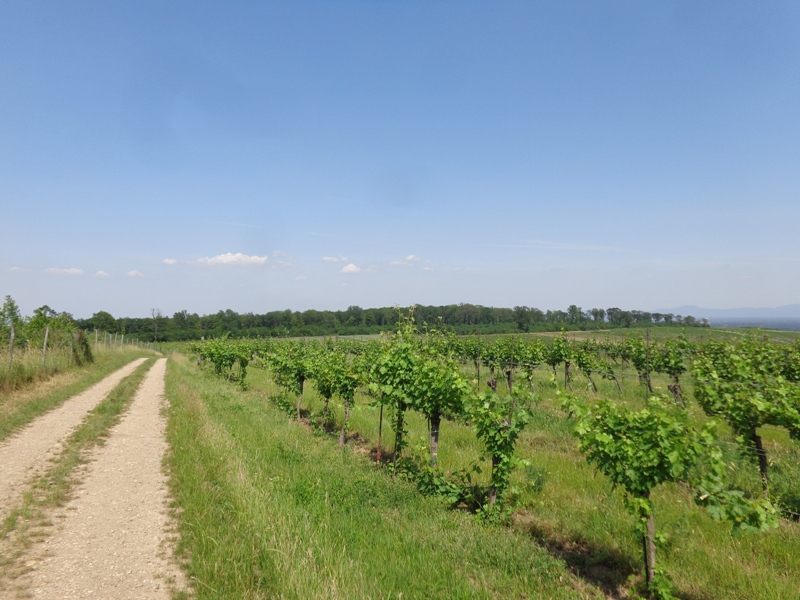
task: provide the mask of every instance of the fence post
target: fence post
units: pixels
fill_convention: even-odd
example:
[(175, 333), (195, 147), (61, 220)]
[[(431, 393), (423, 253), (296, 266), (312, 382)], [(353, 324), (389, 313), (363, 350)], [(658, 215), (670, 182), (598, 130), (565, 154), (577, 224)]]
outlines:
[(12, 365), (14, 349), (15, 333), (15, 328), (12, 322), (10, 332), (9, 355), (8, 370), (10, 373)]
[(95, 346), (97, 346), (98, 340), (98, 331), (99, 330), (95, 329)]
[(42, 367), (44, 370), (46, 363), (47, 348), (49, 333), (49, 325), (46, 326), (46, 327), (43, 345), (43, 354)]

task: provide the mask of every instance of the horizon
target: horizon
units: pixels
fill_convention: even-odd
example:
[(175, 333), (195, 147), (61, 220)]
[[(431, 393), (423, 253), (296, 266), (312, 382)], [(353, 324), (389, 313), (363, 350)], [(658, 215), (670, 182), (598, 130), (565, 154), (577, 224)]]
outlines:
[[(115, 314), (103, 308), (98, 309), (87, 315), (76, 315), (67, 311), (62, 311), (48, 303), (40, 304), (27, 311), (12, 297), (20, 309), (20, 314), (25, 318), (32, 316), (34, 310), (46, 306), (58, 313), (65, 312), (77, 320), (89, 320), (97, 313), (106, 312), (116, 319), (152, 319), (152, 310), (158, 310), (162, 317), (171, 318), (176, 314), (184, 311), (202, 317), (212, 316), (230, 310), (240, 315), (250, 314), (261, 315), (273, 312), (283, 312), (287, 310), (299, 313), (308, 311), (331, 312), (345, 312), (354, 306), (363, 310), (394, 309), (407, 309), (413, 306), (431, 306), (435, 307), (468, 305), (494, 309), (513, 309), (518, 306), (539, 310), (544, 313), (559, 311), (565, 311), (574, 304), (585, 314), (596, 308), (606, 311), (611, 308), (618, 308), (624, 311), (638, 311), (653, 314), (666, 314), (676, 316), (692, 316), (700, 319), (705, 318), (719, 320), (764, 322), (768, 321), (781, 322), (800, 322), (800, 304), (785, 305), (773, 307), (740, 307), (725, 309), (687, 305), (670, 308), (660, 308), (656, 309), (616, 307), (587, 306), (572, 303), (563, 307), (547, 307), (519, 304), (508, 306), (484, 305), (478, 303), (462, 302), (436, 305), (417, 303), (405, 305), (362, 306), (355, 304), (342, 308), (326, 309), (315, 308), (297, 309), (286, 307), (263, 311), (254, 310), (238, 311), (228, 307), (202, 313), (185, 309), (169, 312), (163, 311), (158, 307), (151, 307), (144, 315)], [(769, 312), (786, 308), (795, 310), (796, 314), (775, 316)], [(748, 315), (736, 314), (737, 311), (756, 311)], [(692, 312), (696, 310), (709, 312), (709, 314)]]
[(175, 5), (146, 1), (130, 5), (48, 2), (0, 5), (0, 210), (0, 296), (11, 295), (26, 315), (43, 305), (86, 318), (99, 311), (125, 316), (186, 310), (192, 313), (342, 310), (351, 305), (370, 307), (459, 304), (561, 310), (570, 305), (630, 310), (669, 306), (780, 307), (800, 303), (800, 254), (795, 230), (800, 218), (800, 6), (796, 3), (591, 3), (436, 3), (290, 2)]

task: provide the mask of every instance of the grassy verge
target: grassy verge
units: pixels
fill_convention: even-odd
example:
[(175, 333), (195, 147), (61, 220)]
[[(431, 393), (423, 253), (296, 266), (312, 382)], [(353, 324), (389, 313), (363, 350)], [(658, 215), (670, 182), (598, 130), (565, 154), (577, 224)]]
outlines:
[(46, 535), (46, 528), (49, 524), (47, 514), (50, 509), (64, 505), (68, 500), (79, 478), (76, 474), (77, 467), (86, 462), (88, 453), (93, 447), (102, 444), (109, 431), (119, 420), (132, 401), (138, 388), (155, 360), (151, 359), (142, 364), (130, 375), (123, 379), (107, 398), (91, 411), (81, 425), (67, 439), (62, 450), (45, 473), (34, 482), (30, 490), (25, 494), (22, 506), (14, 510), (0, 525), (0, 579), (13, 578), (24, 566), (19, 565), (17, 560), (34, 540)]
[(133, 348), (111, 351), (101, 351), (96, 353), (94, 362), (56, 375), (49, 379), (17, 391), (0, 394), (0, 441), (42, 414), (59, 406), (70, 397), (82, 392), (98, 382), (108, 375), (136, 358), (154, 355), (150, 352)]
[(172, 486), (180, 521), (181, 549), (198, 598), (449, 598), (598, 598), (600, 593), (570, 574), (562, 564), (520, 532), (480, 525), (471, 515), (447, 511), (435, 500), (421, 497), (414, 488), (375, 469), (363, 455), (339, 450), (334, 440), (316, 436), (304, 425), (288, 420), (257, 391), (243, 392), (200, 371), (177, 354), (170, 360), (167, 377), (167, 394), (171, 404), (168, 435), (171, 445)]
[[(514, 529), (549, 548), (552, 554), (564, 559), (575, 574), (611, 595), (624, 593), (642, 570), (641, 542), (634, 532), (634, 518), (625, 510), (621, 495), (612, 489), (606, 478), (585, 462), (571, 433), (572, 424), (562, 411), (548, 368), (541, 368), (534, 383), (541, 400), (534, 408), (532, 421), (520, 438), (516, 453), (532, 462), (532, 468), (515, 473), (513, 483), (520, 491)], [(658, 563), (673, 577), (682, 597), (695, 599), (718, 598), (747, 600), (796, 598), (800, 583), (800, 525), (785, 520), (777, 531), (750, 536), (732, 537), (729, 530), (695, 506), (685, 488), (673, 485), (658, 487), (654, 493), (657, 528), (668, 536), (659, 548)], [(481, 460), (481, 450), (470, 427), (448, 421), (441, 424), (439, 464), (450, 473)], [(789, 439), (785, 431), (774, 428), (763, 428), (776, 484), (782, 478), (785, 489), (798, 492), (800, 444)], [(378, 413), (366, 397), (359, 397), (350, 418), (350, 428), (372, 450), (377, 445)], [(600, 394), (629, 406), (642, 406), (645, 396), (633, 370), (625, 378), (621, 397), (612, 382), (599, 382)], [(735, 482), (755, 494), (761, 493), (755, 466), (733, 449), (727, 458)], [(417, 414), (407, 416), (410, 445), (427, 446), (427, 422)], [(247, 376), (250, 386), (272, 396), (278, 391), (266, 372), (253, 368)], [(304, 396), (304, 407), (313, 414), (320, 414), (323, 404), (309, 385)], [(576, 395), (592, 398), (583, 376), (576, 372), (573, 385)], [(384, 452), (391, 449), (391, 430), (384, 420)], [(694, 403), (688, 406), (694, 420), (700, 422), (706, 418)], [(334, 404), (334, 421), (341, 423), (342, 405)], [(667, 380), (654, 379), (655, 388), (666, 392)], [(692, 398), (691, 384), (684, 385), (687, 400)], [(488, 474), (488, 463), (483, 462), (484, 474)]]

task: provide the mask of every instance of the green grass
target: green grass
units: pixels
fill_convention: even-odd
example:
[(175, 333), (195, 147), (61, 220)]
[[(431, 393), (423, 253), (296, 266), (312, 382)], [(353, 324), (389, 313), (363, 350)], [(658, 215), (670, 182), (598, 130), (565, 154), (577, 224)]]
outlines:
[[(540, 400), (533, 410), (533, 419), (518, 442), (518, 455), (531, 461), (532, 469), (516, 472), (511, 483), (521, 490), (513, 527), (547, 546), (553, 554), (562, 558), (588, 582), (612, 593), (619, 588), (628, 588), (642, 570), (641, 542), (634, 532), (634, 518), (625, 510), (621, 494), (612, 489), (606, 478), (585, 462), (571, 433), (572, 424), (561, 410), (549, 367), (539, 368), (535, 382)], [(795, 599), (800, 588), (800, 525), (786, 520), (773, 532), (732, 538), (728, 527), (715, 521), (695, 506), (687, 489), (672, 485), (659, 487), (654, 493), (657, 529), (668, 535), (668, 541), (659, 548), (658, 563), (672, 576), (683, 598), (769, 599)], [(773, 485), (787, 498), (800, 496), (800, 445), (780, 429), (768, 427), (762, 430), (772, 465)], [(461, 469), (480, 459), (481, 451), (469, 426), (447, 421), (441, 425), (439, 464), (449, 472)], [(359, 396), (349, 424), (352, 432), (357, 433), (368, 451), (377, 445), (378, 409), (370, 406), (368, 397)], [(639, 384), (634, 368), (625, 371), (622, 397), (612, 382), (598, 381), (599, 394), (631, 407), (643, 406), (646, 390)], [(732, 446), (726, 446), (733, 482), (755, 495), (761, 492), (756, 466)], [(424, 418), (412, 413), (407, 420), (411, 445), (426, 443), (427, 427)], [(267, 372), (252, 368), (247, 378), (250, 385), (270, 396), (278, 393)], [(685, 377), (683, 393), (693, 420), (699, 424), (707, 419), (692, 399), (692, 384)], [(321, 413), (322, 403), (311, 386), (307, 386), (303, 405), (312, 415)], [(574, 394), (592, 399), (586, 379), (578, 372), (573, 372)], [(386, 418), (383, 431), (384, 449), (391, 451), (392, 433)], [(668, 395), (666, 378), (653, 377), (656, 392)], [(332, 403), (335, 422), (341, 424), (342, 410), (340, 403)], [(720, 426), (720, 436), (729, 443), (734, 442), (728, 428)], [(563, 371), (559, 372), (559, 387), (563, 387)], [(484, 475), (488, 474), (488, 461), (483, 461)]]
[(84, 391), (114, 371), (137, 358), (154, 355), (153, 353), (133, 348), (109, 351), (101, 350), (95, 352), (95, 361), (59, 375), (49, 382), (41, 382), (26, 389), (0, 394), (0, 442), (4, 439), (39, 416), (59, 406), (69, 398)]
[(169, 362), (166, 391), (171, 404), (168, 434), (172, 449), (169, 461), (186, 568), (198, 598), (586, 598), (601, 597), (597, 590), (571, 575), (561, 560), (554, 558), (523, 533), (509, 529), (483, 526), (468, 514), (445, 510), (437, 500), (421, 497), (409, 483), (391, 478), (357, 452), (339, 450), (334, 439), (316, 435), (305, 425), (290, 420), (268, 401), (263, 391), (244, 392), (215, 379), (176, 354)]
[(49, 509), (63, 505), (68, 501), (77, 481), (76, 468), (86, 462), (90, 450), (104, 441), (109, 431), (119, 420), (132, 401), (138, 388), (155, 360), (151, 359), (141, 365), (131, 374), (123, 379), (101, 403), (89, 412), (85, 420), (67, 439), (61, 452), (55, 457), (45, 473), (35, 481), (30, 489), (25, 493), (22, 505), (14, 510), (0, 525), (0, 583), (11, 579), (26, 568), (20, 564), (20, 558), (33, 540), (47, 535), (47, 516)]

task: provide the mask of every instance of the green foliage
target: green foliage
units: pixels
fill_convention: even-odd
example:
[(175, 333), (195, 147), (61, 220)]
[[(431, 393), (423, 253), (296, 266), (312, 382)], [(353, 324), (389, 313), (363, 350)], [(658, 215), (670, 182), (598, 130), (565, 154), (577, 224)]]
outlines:
[(654, 487), (663, 482), (685, 479), (706, 449), (712, 430), (707, 426), (698, 433), (690, 429), (686, 416), (670, 411), (654, 398), (648, 407), (639, 411), (626, 410), (609, 401), (599, 401), (590, 407), (569, 400), (565, 407), (579, 417), (574, 431), (580, 442), (580, 450), (587, 455), (587, 459), (606, 475), (614, 486), (620, 486), (634, 503), (636, 499), (647, 498)]
[(0, 327), (10, 328), (12, 324), (16, 326), (22, 322), (22, 318), (19, 307), (10, 295), (6, 295), (2, 307), (0, 310)]
[(407, 322), (395, 335), (384, 338), (381, 350), (374, 358), (369, 371), (369, 389), (376, 396), (378, 404), (391, 408), (392, 427), (395, 433), (395, 459), (400, 456), (406, 444), (405, 438), (404, 415), (411, 401), (409, 390), (413, 385), (413, 372), (418, 345), (413, 338), (413, 325)]
[(787, 380), (777, 367), (782, 363), (780, 350), (773, 345), (750, 337), (737, 346), (727, 345), (710, 345), (701, 350), (692, 363), (692, 372), (695, 378), (695, 397), (708, 416), (722, 416), (731, 426), (737, 435), (749, 437), (753, 429), (768, 424), (785, 427), (793, 437), (800, 438), (800, 394), (797, 386)]
[(466, 410), (478, 438), (482, 443), (488, 456), (491, 460), (492, 466), (489, 500), (485, 508), (487, 514), (494, 512), (496, 503), (501, 504), (509, 485), (511, 473), (519, 462), (514, 455), (515, 446), (520, 433), (530, 419), (530, 413), (525, 404), (533, 399), (529, 393), (515, 388), (510, 395), (500, 395), (493, 391), (488, 391), (474, 396)]
[(199, 344), (192, 344), (192, 351), (196, 352), (202, 360), (208, 360), (213, 367), (215, 373), (219, 376), (238, 384), (242, 388), (246, 387), (245, 380), (248, 366), (253, 356), (253, 347), (246, 342), (234, 342), (223, 338), (218, 340), (209, 340)]
[(284, 340), (272, 345), (266, 357), (266, 363), (274, 375), (276, 382), (288, 392), (298, 395), (302, 394), (304, 382), (311, 377), (313, 370), (313, 358), (317, 347), (313, 344), (305, 342), (290, 340)]
[(692, 363), (692, 372), (695, 379), (695, 397), (708, 416), (720, 416), (726, 420), (738, 437), (739, 442), (747, 443), (757, 459), (764, 492), (769, 495), (768, 461), (758, 429), (765, 425), (772, 425), (786, 428), (792, 438), (800, 438), (800, 389), (797, 384), (785, 378), (784, 373), (792, 371), (784, 366), (791, 363), (785, 359), (791, 354), (764, 340), (759, 340), (751, 336), (736, 346), (725, 344), (709, 344), (700, 349)]
[[(580, 441), (580, 449), (614, 486), (623, 489), (627, 508), (638, 517), (638, 528), (653, 544), (655, 529), (651, 527), (653, 511), (650, 494), (655, 487), (664, 482), (686, 482), (697, 489), (696, 501), (707, 509), (712, 518), (730, 522), (736, 531), (766, 530), (777, 525), (776, 510), (767, 500), (748, 500), (741, 492), (725, 489), (723, 456), (716, 445), (714, 422), (708, 422), (699, 430), (689, 425), (687, 412), (669, 407), (656, 398), (651, 398), (646, 408), (636, 411), (620, 407), (607, 400), (595, 402), (591, 407), (567, 398), (563, 407), (578, 417), (574, 432)], [(672, 598), (669, 581), (665, 574), (648, 574), (649, 593), (656, 598)]]

